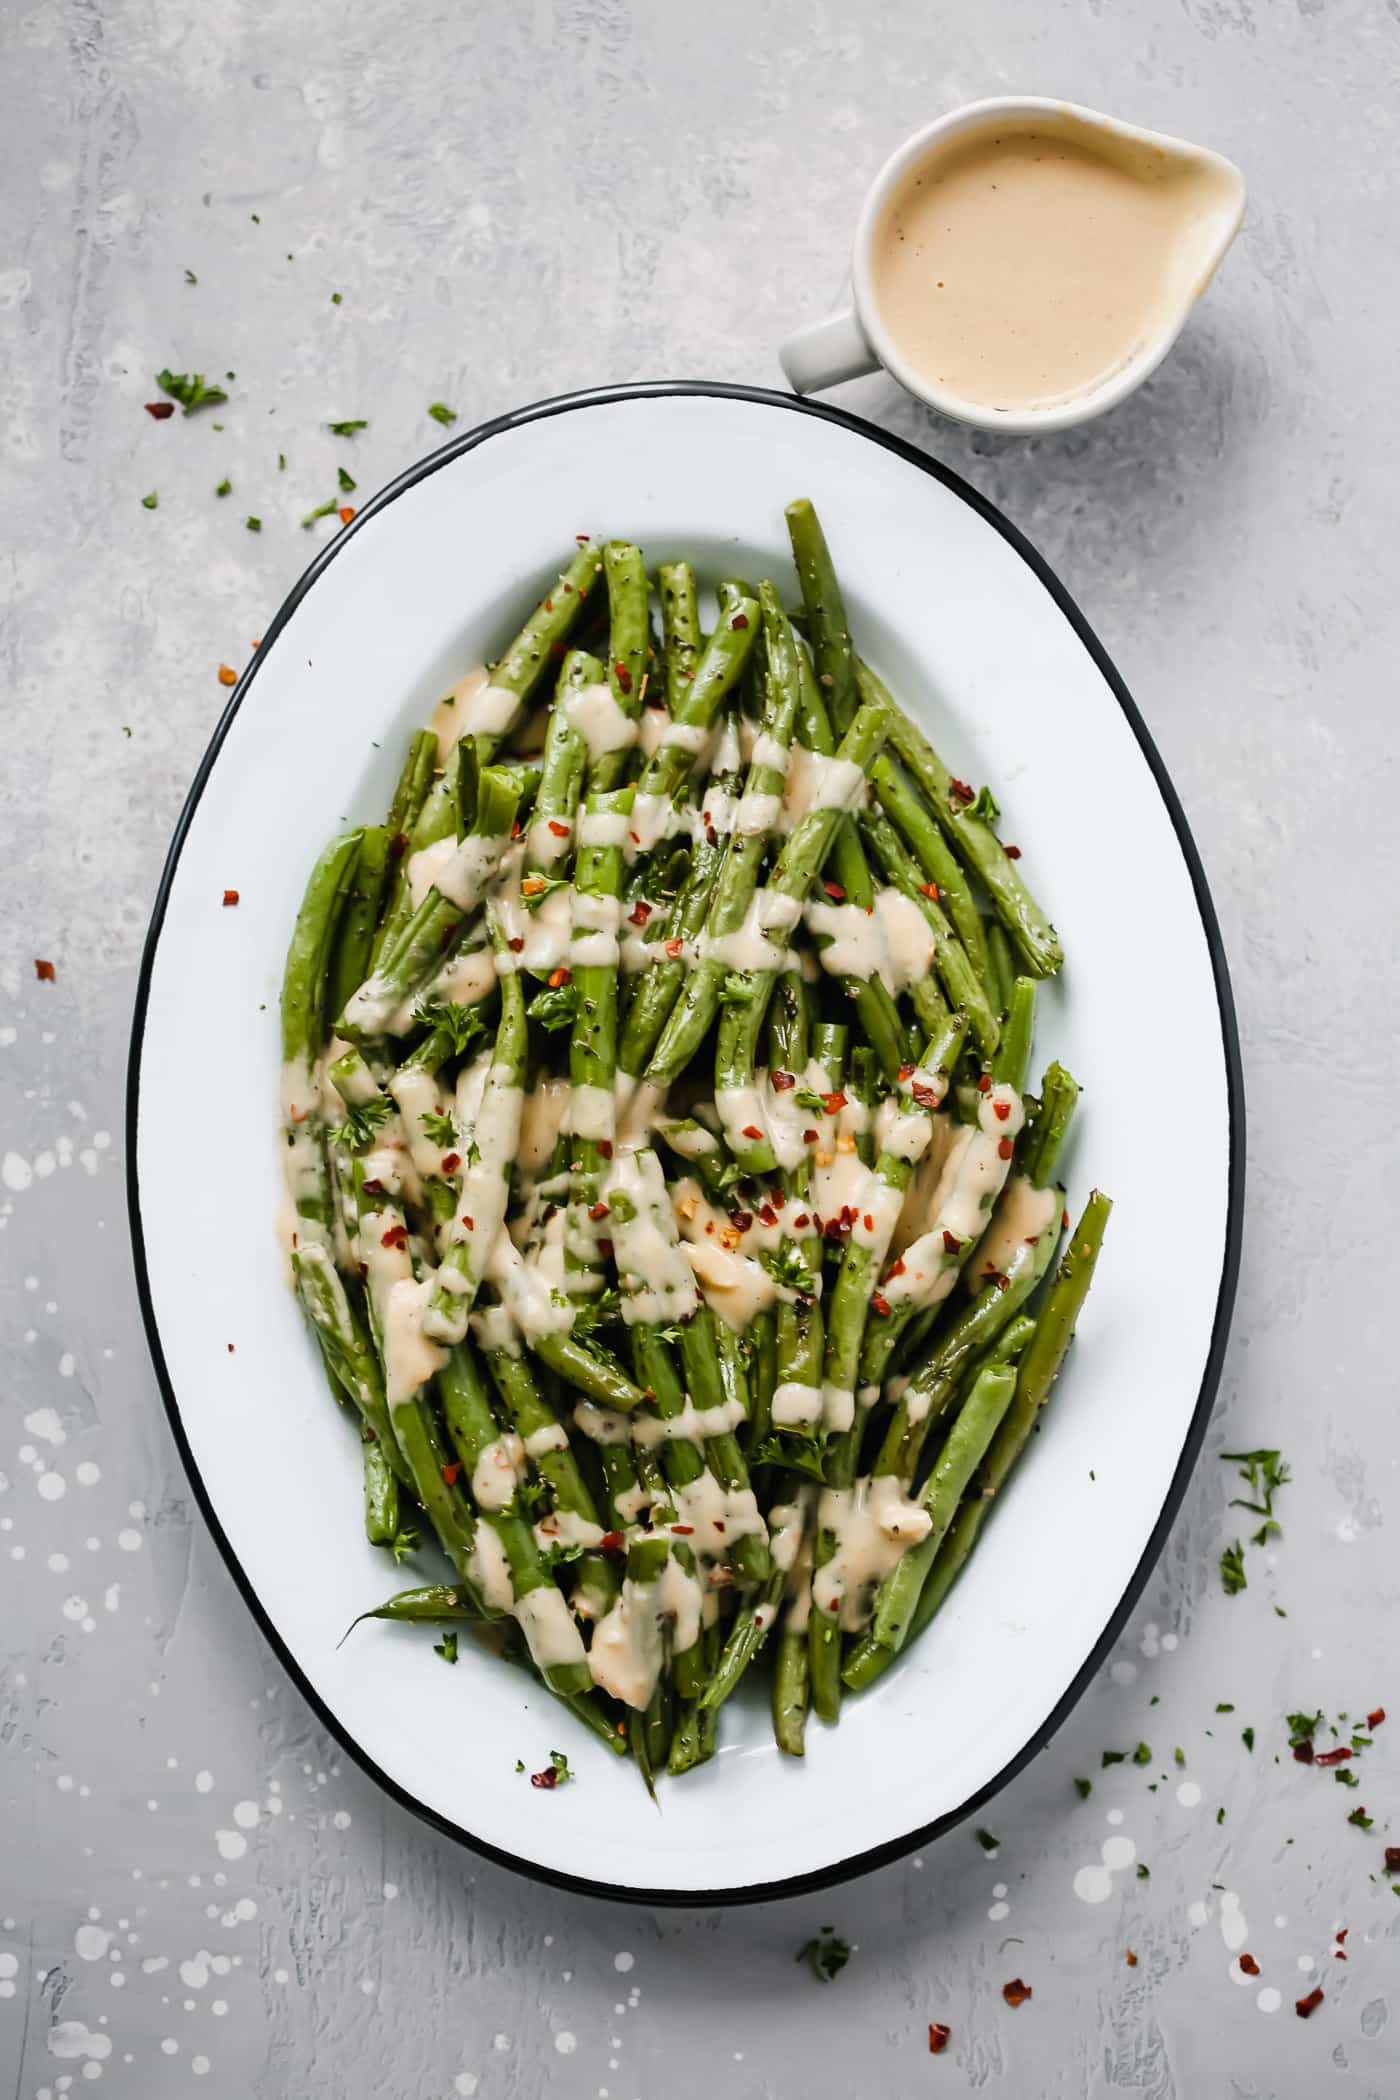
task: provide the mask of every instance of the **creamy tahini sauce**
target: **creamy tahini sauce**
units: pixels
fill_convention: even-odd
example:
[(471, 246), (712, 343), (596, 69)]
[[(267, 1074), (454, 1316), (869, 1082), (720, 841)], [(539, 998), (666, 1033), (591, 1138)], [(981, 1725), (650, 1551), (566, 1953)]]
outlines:
[(1066, 115), (1033, 126), (1028, 120), (990, 125), (938, 145), (907, 173), (885, 207), (872, 243), (870, 275), (878, 313), (899, 351), (922, 378), (966, 400), (1007, 411), (1034, 408), (1089, 393), (1171, 328), (1200, 287), (1216, 253), (1228, 170), (1091, 127)]

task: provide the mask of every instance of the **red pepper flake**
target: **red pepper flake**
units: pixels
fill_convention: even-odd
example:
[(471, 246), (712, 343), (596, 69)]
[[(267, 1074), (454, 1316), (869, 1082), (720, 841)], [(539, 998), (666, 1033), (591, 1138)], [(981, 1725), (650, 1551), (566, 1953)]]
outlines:
[(749, 625), (748, 616), (742, 613), (736, 613), (731, 620), (731, 629), (736, 630), (746, 629)]
[(1010, 1288), (1010, 1279), (1005, 1274), (994, 1271), (989, 1271), (990, 1278), (999, 1292), (1004, 1292)]
[(592, 1222), (598, 1222), (609, 1215), (608, 1203), (600, 1200), (592, 1205), (587, 1213)]
[(557, 988), (571, 982), (571, 971), (566, 967), (562, 966), (557, 968), (549, 975), (548, 982), (550, 988)]
[(339, 508), (337, 514), (341, 523), (345, 525), (352, 521), (356, 514), (355, 507), (346, 505)]
[(518, 818), (512, 821), (510, 836), (512, 840), (517, 840), (523, 836), (523, 826)]
[(1003, 1160), (1008, 1160), (1012, 1157), (1014, 1150), (1014, 1141), (1009, 1137), (1002, 1137), (998, 1142), (998, 1157)]
[(554, 610), (553, 600), (552, 597), (546, 597), (544, 604), (546, 611), (551, 612)]
[(1138, 1957), (1132, 1949), (1127, 1949), (1125, 1955), (1125, 1960), (1128, 1966), (1135, 1967), (1138, 1965)]
[(597, 1243), (600, 1255), (606, 1260), (612, 1259), (614, 1252), (614, 1244), (611, 1238), (604, 1236), (600, 1236)]
[(509, 938), (507, 944), (510, 950), (515, 953), (521, 952), (525, 944), (524, 937), (517, 936)]
[(455, 1484), (463, 1468), (458, 1460), (441, 1466), (441, 1474), (444, 1481), (449, 1487)]
[(1400, 1846), (1386, 1846), (1385, 1851), (1385, 1868), (1388, 1873), (1400, 1873)]
[(784, 1092), (796, 1087), (796, 1078), (794, 1074), (783, 1070), (777, 1070), (770, 1075), (772, 1088), (776, 1092)]
[(931, 882), (919, 884), (920, 893), (932, 901), (938, 902), (941, 894), (938, 884)]
[(221, 664), (218, 668), (218, 682), (225, 687), (233, 687), (237, 682), (237, 672), (227, 665)]
[(682, 954), (683, 944), (681, 938), (667, 939), (664, 945), (664, 951), (669, 958), (676, 959)]
[(804, 1229), (810, 1222), (810, 1214), (804, 1210), (795, 1216), (792, 1222), (794, 1227), (799, 1230)]
[(1241, 1972), (1254, 1978), (1260, 1974), (1260, 1966), (1255, 1958), (1249, 1952), (1243, 1952), (1238, 1959), (1238, 1964)]
[(402, 1248), (406, 1245), (407, 1235), (406, 1227), (402, 1224), (396, 1224), (389, 1227), (381, 1237), (381, 1245), (387, 1248)]
[(942, 1234), (944, 1248), (946, 1252), (955, 1253), (959, 1251), (962, 1243), (958, 1237), (945, 1227)]
[(639, 927), (644, 926), (652, 914), (653, 907), (644, 900), (639, 899), (628, 916), (629, 923)]
[(753, 1212), (738, 1208), (730, 1213), (730, 1221), (735, 1230), (742, 1235), (751, 1230), (754, 1222)]
[(604, 1139), (598, 1141), (598, 1150), (601, 1158), (608, 1162), (613, 1158), (614, 1148), (612, 1141)]
[(1012, 2009), (1017, 2008), (1033, 1996), (1032, 1988), (1018, 1977), (1004, 1985), (1002, 1994), (1005, 2001)]
[(440, 1165), (440, 1171), (445, 1175), (450, 1175), (456, 1172), (461, 1163), (460, 1154), (454, 1151), (443, 1156)]
[(986, 1093), (990, 1092), (993, 1083), (989, 1074), (985, 1072), (978, 1077), (977, 1086), (979, 1092)]
[(1345, 1941), (1349, 1934), (1349, 1928), (1341, 1928), (1335, 1934), (1335, 1939), (1339, 1944)]
[(1352, 1758), (1354, 1753), (1349, 1746), (1343, 1745), (1327, 1752), (1315, 1754), (1312, 1761), (1319, 1767), (1328, 1767), (1337, 1765)]
[(1366, 1718), (1368, 1728), (1373, 1730), (1384, 1722), (1386, 1718), (1386, 1711), (1382, 1706), (1368, 1713)]
[(692, 1535), (694, 1531), (694, 1526), (686, 1524), (676, 1523), (668, 1527), (673, 1534), (688, 1536)]
[(1005, 1121), (1009, 1119), (1011, 1111), (1011, 1103), (998, 1101), (993, 1103), (994, 1115), (999, 1121)]
[(938, 1107), (938, 1097), (934, 1088), (926, 1082), (915, 1081), (911, 1087), (911, 1095), (916, 1104), (926, 1110), (935, 1111)]
[(1068, 1230), (1070, 1221), (1067, 1208), (1062, 1210), (1061, 1219), (1061, 1225), (1063, 1230)]
[(161, 421), (168, 419), (174, 412), (174, 403), (170, 401), (161, 401), (144, 403), (145, 410), (154, 420)]
[(848, 1102), (848, 1097), (844, 1091), (837, 1090), (821, 1096), (825, 1113), (829, 1115), (836, 1115)]
[(950, 2029), (948, 2025), (931, 2021), (928, 2025), (928, 2046), (930, 2054), (939, 2054), (944, 2051), (950, 2038)]
[(823, 881), (823, 887), (828, 896), (837, 901), (843, 901), (847, 895), (843, 886), (830, 879)]
[(614, 668), (617, 683), (623, 694), (630, 694), (633, 682), (631, 672), (625, 664), (619, 661), (615, 663)]
[(1315, 1762), (1315, 1752), (1310, 1738), (1306, 1738), (1293, 1746), (1293, 1756), (1295, 1761), (1309, 1765)]
[(589, 544), (591, 539), (591, 535), (586, 533), (580, 533), (575, 535), (576, 541), (580, 546), (585, 546)]
[(222, 897), (223, 907), (237, 906), (240, 900), (240, 892), (236, 889), (224, 889)]
[(368, 1178), (363, 1183), (363, 1193), (377, 1196), (384, 1193), (384, 1186), (378, 1178)]
[(742, 1127), (741, 1135), (753, 1142), (760, 1142), (762, 1138), (762, 1132), (757, 1126), (750, 1124)]
[(867, 1232), (873, 1232), (874, 1228), (874, 1223), (872, 1214), (866, 1212), (863, 1217), (863, 1221), (864, 1227)]
[(401, 831), (395, 834), (389, 845), (389, 854), (391, 858), (396, 860), (402, 856), (408, 844), (407, 834)]
[(1348, 1959), (1347, 1954), (1339, 1947), (1334, 1949), (1334, 1958), (1344, 1961)]
[[(560, 640), (556, 640), (551, 643), (549, 652), (551, 659), (556, 661), (561, 660), (565, 652), (564, 643)], [(580, 593), (581, 597), (587, 594)]]
[(623, 1532), (619, 1530), (612, 1530), (604, 1533), (598, 1542), (600, 1550), (606, 1553), (619, 1553), (625, 1548), (625, 1538)]
[(969, 784), (956, 778), (951, 778), (950, 783), (951, 794), (966, 806), (975, 800), (975, 791)]
[(805, 1128), (802, 1132), (802, 1142), (805, 1144), (814, 1144), (817, 1140), (818, 1134), (816, 1130), (811, 1128)]
[(917, 1067), (912, 1063), (907, 1062), (901, 1064), (898, 1069), (898, 1077), (901, 1082), (906, 1082), (911, 1079)]
[(891, 1280), (905, 1273), (906, 1266), (902, 1258), (898, 1258), (889, 1269), (886, 1280)]
[(1018, 861), (1022, 856), (1021, 849), (1015, 845), (1007, 845), (1003, 848), (1007, 858), (1014, 861)]
[(548, 828), (552, 835), (559, 837), (569, 837), (571, 828), (568, 824), (556, 819), (549, 819)]
[(888, 1317), (890, 1312), (890, 1304), (886, 1297), (878, 1291), (872, 1294), (871, 1303), (874, 1312), (881, 1317)]
[(235, 1345), (231, 1342), (226, 1345), (227, 1353), (235, 1353)]
[(37, 980), (41, 981), (52, 982), (56, 981), (55, 964), (50, 960), (36, 958), (34, 966)]
[(772, 1228), (778, 1223), (778, 1214), (771, 1204), (766, 1203), (760, 1207), (758, 1215), (761, 1222), (767, 1227)]
[(827, 1219), (824, 1228), (824, 1237), (834, 1242), (840, 1242), (849, 1238), (851, 1228), (848, 1220), (844, 1216)]
[(560, 1775), (558, 1769), (552, 1766), (530, 1775), (530, 1783), (532, 1787), (544, 1790), (552, 1790), (557, 1786)]
[(1295, 2001), (1295, 2009), (1297, 2016), (1303, 2019), (1309, 2018), (1318, 2005), (1322, 2003), (1324, 1994), (1320, 1986), (1316, 1986), (1307, 1996)]
[(466, 1230), (471, 1231), (475, 1231), (474, 1220), (471, 1216), (463, 1215), (461, 1223)]

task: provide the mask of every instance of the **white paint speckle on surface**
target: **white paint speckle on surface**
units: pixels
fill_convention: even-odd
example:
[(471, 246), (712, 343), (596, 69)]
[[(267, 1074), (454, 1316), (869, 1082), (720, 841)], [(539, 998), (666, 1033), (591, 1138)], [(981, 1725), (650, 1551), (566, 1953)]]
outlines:
[(1270, 2014), (1278, 2011), (1282, 2003), (1282, 1995), (1276, 1986), (1266, 1985), (1259, 1990), (1255, 2002), (1260, 2013)]
[(1198, 1806), (1202, 1798), (1201, 1789), (1198, 1783), (1192, 1780), (1186, 1780), (1179, 1783), (1176, 1789), (1176, 1800), (1181, 1807), (1192, 1808)]

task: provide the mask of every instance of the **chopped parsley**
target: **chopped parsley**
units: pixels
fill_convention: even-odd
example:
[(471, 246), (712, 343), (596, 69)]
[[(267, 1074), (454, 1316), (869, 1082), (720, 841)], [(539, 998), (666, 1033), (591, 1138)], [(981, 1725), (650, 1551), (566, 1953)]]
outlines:
[(1081, 1799), (1087, 1799), (1092, 1791), (1092, 1783), (1088, 1778), (1076, 1777), (1073, 1782), (1075, 1788)]
[(457, 1140), (456, 1124), (451, 1114), (439, 1111), (426, 1111), (419, 1116), (426, 1135), (435, 1145), (448, 1149), (455, 1147)]
[(158, 509), (158, 492), (153, 490), (141, 499), (141, 506), (150, 511)]
[(440, 400), (429, 405), (427, 412), (430, 417), (444, 427), (449, 426), (458, 420), (457, 413)]
[(1150, 1878), (1150, 1868), (1144, 1863), (1139, 1862), (1136, 1869), (1137, 1878), (1144, 1880)]
[(785, 1242), (778, 1250), (761, 1249), (759, 1258), (763, 1266), (780, 1287), (791, 1290), (801, 1298), (813, 1298), (818, 1288), (818, 1281), (791, 1242)]
[(1296, 1747), (1305, 1741), (1310, 1742), (1323, 1724), (1325, 1718), (1321, 1709), (1314, 1713), (1296, 1712), (1285, 1716), (1289, 1732), (1290, 1747)]
[(232, 490), (232, 481), (226, 476), (216, 487), (215, 491), (216, 497), (225, 498)]
[(1217, 1702), (1215, 1709), (1215, 1713), (1232, 1713), (1235, 1709), (1233, 1702)]
[(1265, 1519), (1259, 1529), (1251, 1535), (1251, 1543), (1262, 1546), (1272, 1537), (1282, 1537), (1281, 1527), (1273, 1517), (1273, 1499), (1275, 1492), (1291, 1480), (1291, 1471), (1277, 1449), (1263, 1448), (1247, 1452), (1221, 1453), (1222, 1461), (1239, 1465), (1239, 1477), (1248, 1484), (1252, 1498), (1234, 1497), (1229, 1506), (1242, 1508)]
[(308, 513), (301, 521), (303, 529), (308, 529), (321, 518), (335, 513), (339, 507), (337, 500), (333, 497)]
[(214, 406), (227, 401), (228, 396), (221, 386), (206, 383), (202, 374), (177, 374), (167, 368), (156, 374), (156, 384), (168, 395), (181, 405), (186, 416), (202, 408)]
[(1333, 1775), (1336, 1783), (1355, 1788), (1360, 1784), (1355, 1771), (1351, 1765), (1339, 1765), (1334, 1770)]
[(1150, 1747), (1146, 1742), (1140, 1741), (1133, 1752), (1133, 1762), (1138, 1765), (1148, 1765), (1152, 1760), (1152, 1753)]
[(343, 1145), (356, 1152), (365, 1150), (373, 1135), (394, 1112), (395, 1104), (389, 1096), (380, 1092), (363, 1102), (345, 1103), (345, 1121), (332, 1132), (332, 1141)]
[(406, 1526), (399, 1529), (390, 1543), (390, 1549), (397, 1565), (400, 1564), (406, 1556), (417, 1550), (420, 1544), (420, 1535), (414, 1526)]
[(1347, 1823), (1362, 1830), (1369, 1830), (1373, 1825), (1374, 1819), (1365, 1813), (1364, 1808), (1358, 1806), (1347, 1817)]
[(449, 1055), (460, 1056), (485, 1029), (485, 1024), (477, 1008), (450, 1002), (431, 1002), (417, 1008), (414, 1021), (433, 1031), (446, 1034), (449, 1042)]
[(277, 457), (277, 467), (279, 472), (285, 471), (286, 461), (284, 454), (279, 453)]
[(337, 470), (338, 487), (346, 493), (355, 491), (357, 484), (354, 479), (343, 466), (339, 466)]
[(1000, 1840), (986, 1829), (978, 1827), (973, 1834), (984, 1852), (991, 1853), (999, 1850)]
[(1227, 1596), (1233, 1596), (1248, 1587), (1244, 1567), (1243, 1546), (1237, 1539), (1233, 1544), (1224, 1549), (1220, 1557), (1220, 1568), (1223, 1588)]
[(446, 1662), (455, 1665), (458, 1660), (458, 1633), (453, 1630), (445, 1633), (442, 1641), (434, 1644), (434, 1652)]
[(824, 1983), (831, 1981), (848, 1963), (851, 1951), (849, 1943), (835, 1934), (830, 1926), (823, 1928), (800, 1948), (794, 1958), (800, 1963), (806, 1962), (815, 1977)]
[(184, 273), (184, 278), (187, 285), (192, 286), (197, 285), (198, 281), (196, 274), (187, 268)]
[(338, 305), (342, 303), (342, 295), (338, 290), (330, 295), (331, 303)]
[(1255, 1744), (1255, 1729), (1251, 1726), (1246, 1726), (1241, 1733), (1241, 1738), (1247, 1750), (1252, 1754)]
[(345, 420), (329, 422), (326, 426), (331, 433), (338, 436), (351, 436), (368, 427), (367, 419), (345, 419)]
[(253, 515), (249, 515), (245, 521), (246, 529), (252, 532), (260, 532), (262, 528), (262, 523), (261, 519)]
[(1126, 1753), (1119, 1751), (1104, 1750), (1101, 1755), (1101, 1767), (1105, 1768), (1116, 1765), (1125, 1761)]
[(968, 807), (966, 813), (969, 817), (977, 818), (989, 825), (994, 825), (1001, 817), (1001, 810), (990, 788), (984, 784), (979, 790), (975, 798)]

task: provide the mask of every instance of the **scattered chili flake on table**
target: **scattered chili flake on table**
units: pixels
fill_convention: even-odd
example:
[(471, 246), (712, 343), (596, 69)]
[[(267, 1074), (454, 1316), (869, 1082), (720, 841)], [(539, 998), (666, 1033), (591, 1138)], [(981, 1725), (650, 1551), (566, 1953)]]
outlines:
[(1243, 1952), (1238, 1959), (1238, 1964), (1242, 1973), (1251, 1977), (1259, 1976), (1260, 1972), (1260, 1967), (1256, 1959), (1249, 1952)]
[(237, 682), (237, 673), (232, 667), (222, 664), (218, 668), (218, 682), (225, 687), (233, 687)]
[(1006, 2003), (1014, 2009), (1032, 1998), (1033, 1989), (1018, 1977), (1004, 1985), (1002, 1994)]
[(175, 406), (174, 401), (161, 401), (144, 403), (145, 410), (152, 418), (158, 421), (163, 421), (173, 416)]
[(1138, 1958), (1136, 1954), (1132, 1949), (1127, 1949), (1125, 1956), (1126, 1964), (1131, 1967), (1136, 1967), (1138, 1964)]
[(346, 505), (339, 508), (337, 514), (342, 524), (347, 524), (352, 521), (356, 514), (355, 507)]
[(544, 1790), (553, 1790), (560, 1785), (572, 1780), (575, 1776), (568, 1765), (566, 1754), (553, 1749), (549, 1754), (551, 1764), (543, 1770), (529, 1775), (532, 1787)]
[(1400, 1872), (1400, 1846), (1386, 1846), (1385, 1851), (1385, 1868), (1388, 1873), (1395, 1873)]
[(35, 968), (36, 978), (40, 981), (54, 982), (56, 978), (55, 966), (51, 960), (35, 959)]
[(240, 892), (236, 889), (225, 889), (222, 898), (223, 907), (237, 906), (240, 900)]
[(928, 2025), (928, 2042), (929, 2054), (941, 2054), (947, 2047), (951, 2031), (948, 2025), (931, 2021)]
[(1366, 1714), (1367, 1728), (1374, 1729), (1383, 1723), (1386, 1718), (1386, 1711), (1382, 1706)]
[(1294, 2002), (1297, 2016), (1303, 2019), (1309, 2018), (1314, 2010), (1323, 2002), (1324, 1993), (1319, 1985), (1306, 1996)]
[(1015, 845), (1006, 845), (1003, 849), (1008, 859), (1015, 861), (1020, 859), (1022, 855), (1021, 849)]

